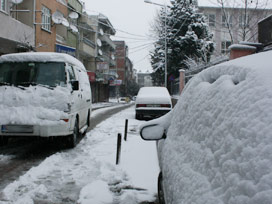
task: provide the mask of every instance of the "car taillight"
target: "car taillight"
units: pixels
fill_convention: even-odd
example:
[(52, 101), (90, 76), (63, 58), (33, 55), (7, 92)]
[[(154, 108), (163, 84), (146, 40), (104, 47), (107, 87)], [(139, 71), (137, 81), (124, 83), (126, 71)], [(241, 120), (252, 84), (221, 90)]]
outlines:
[(159, 106), (167, 108), (171, 108), (171, 105), (169, 104), (162, 104)]
[(137, 104), (136, 106), (137, 108), (142, 107), (146, 107), (146, 104)]

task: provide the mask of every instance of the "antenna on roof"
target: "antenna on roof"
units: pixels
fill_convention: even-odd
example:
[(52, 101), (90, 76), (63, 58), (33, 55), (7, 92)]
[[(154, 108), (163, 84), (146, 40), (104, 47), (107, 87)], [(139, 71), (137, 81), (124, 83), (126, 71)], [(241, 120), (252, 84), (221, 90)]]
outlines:
[(52, 21), (56, 24), (61, 24), (63, 20), (64, 16), (63, 18), (63, 14), (57, 11), (53, 13), (52, 16)]
[(78, 28), (74, 25), (70, 24), (70, 27), (73, 32), (78, 33)]
[(73, 19), (78, 19), (79, 16), (77, 12), (71, 12), (69, 15), (70, 18)]
[(102, 45), (102, 43), (100, 39), (97, 39), (97, 44), (100, 48)]

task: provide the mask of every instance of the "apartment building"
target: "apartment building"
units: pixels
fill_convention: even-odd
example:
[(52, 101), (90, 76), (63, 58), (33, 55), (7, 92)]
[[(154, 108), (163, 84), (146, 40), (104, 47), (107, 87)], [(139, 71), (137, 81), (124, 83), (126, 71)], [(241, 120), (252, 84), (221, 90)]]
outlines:
[(228, 48), (231, 44), (235, 44), (243, 41), (254, 42), (258, 42), (258, 22), (269, 15), (272, 14), (272, 10), (268, 9), (250, 8), (244, 9), (246, 8), (241, 8), (227, 7), (223, 9), (220, 7), (199, 5), (199, 11), (205, 14), (207, 22), (214, 37), (213, 39), (216, 44), (214, 55), (218, 56), (223, 54), (223, 55), (228, 53)]
[(148, 72), (138, 72), (137, 75), (137, 82), (140, 88), (143, 87), (148, 87), (153, 85), (151, 74), (151, 73), (147, 71)]
[(116, 67), (111, 70), (112, 72), (116, 72), (118, 76), (117, 80), (113, 81), (115, 82), (111, 85), (116, 87), (115, 88), (119, 89), (119, 94), (122, 96), (127, 96), (128, 93), (127, 92), (128, 83), (136, 78), (134, 76), (133, 64), (129, 58), (128, 55), (128, 47), (125, 42), (126, 41), (114, 41), (114, 43), (116, 46), (115, 54), (116, 62)]

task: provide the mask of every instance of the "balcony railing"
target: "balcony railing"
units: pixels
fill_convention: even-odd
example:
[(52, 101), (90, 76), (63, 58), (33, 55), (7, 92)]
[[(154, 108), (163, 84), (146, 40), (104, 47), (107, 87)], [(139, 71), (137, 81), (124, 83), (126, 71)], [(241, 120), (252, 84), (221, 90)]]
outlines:
[(83, 42), (88, 45), (95, 49), (96, 45), (94, 42), (89, 39), (88, 39), (84, 37), (83, 38)]

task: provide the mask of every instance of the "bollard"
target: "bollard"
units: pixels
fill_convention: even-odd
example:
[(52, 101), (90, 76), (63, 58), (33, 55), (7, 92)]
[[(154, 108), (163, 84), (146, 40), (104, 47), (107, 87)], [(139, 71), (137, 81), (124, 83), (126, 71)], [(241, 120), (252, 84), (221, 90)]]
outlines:
[(121, 154), (121, 143), (122, 137), (120, 133), (118, 133), (117, 140), (117, 145), (116, 160), (116, 165), (118, 165), (120, 160)]
[(128, 119), (126, 119), (125, 124), (125, 129), (124, 136), (124, 140), (127, 141), (127, 133), (128, 123)]

